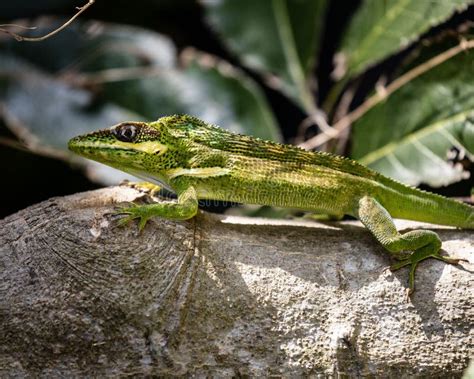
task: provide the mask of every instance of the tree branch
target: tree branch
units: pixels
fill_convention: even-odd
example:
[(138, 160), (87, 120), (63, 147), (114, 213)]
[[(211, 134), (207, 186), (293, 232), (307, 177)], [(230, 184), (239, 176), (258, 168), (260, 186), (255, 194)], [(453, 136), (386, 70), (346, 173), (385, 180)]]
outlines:
[[(315, 222), (216, 217), (202, 212), (192, 220), (180, 222), (155, 219), (139, 234), (136, 225), (118, 227), (113, 213), (115, 203), (135, 200), (141, 194), (129, 188), (116, 187), (48, 200), (0, 221), (0, 377), (170, 376), (315, 376), (379, 377), (460, 376), (473, 352), (472, 335), (474, 294), (472, 264), (456, 267), (433, 260), (421, 263), (417, 273), (417, 291), (408, 304), (405, 298), (406, 270), (392, 274), (382, 271), (390, 262), (383, 250), (358, 222), (322, 224)], [(437, 229), (446, 252), (474, 261), (472, 232), (430, 226)], [(421, 226), (414, 223), (400, 223), (401, 228)]]

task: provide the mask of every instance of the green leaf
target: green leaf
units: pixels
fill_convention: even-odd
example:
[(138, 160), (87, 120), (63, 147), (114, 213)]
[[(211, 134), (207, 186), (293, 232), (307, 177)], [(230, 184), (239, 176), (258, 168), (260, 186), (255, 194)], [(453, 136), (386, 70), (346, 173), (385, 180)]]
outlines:
[(202, 2), (205, 7), (209, 22), (233, 52), (241, 59), (242, 63), (250, 68), (258, 71), (266, 78), (270, 85), (276, 87), (298, 103), (310, 114), (315, 110), (315, 103), (311, 90), (311, 73), (314, 61), (319, 45), (319, 39), (326, 7), (326, 0), (262, 0), (258, 1), (248, 0), (205, 0)]
[(399, 51), (415, 41), (431, 28), (445, 21), (456, 12), (466, 9), (469, 4), (473, 4), (473, 0), (364, 0), (357, 11), (344, 35), (341, 49), (347, 67), (347, 75), (352, 76), (357, 75), (376, 63)]
[(456, 150), (462, 156), (474, 160), (474, 78), (473, 51), (461, 53), (410, 82), (390, 96), (387, 101), (376, 106), (354, 124), (352, 155), (354, 158), (378, 171), (408, 184), (415, 185), (426, 183), (434, 187), (447, 185), (467, 177), (469, 173), (465, 172), (460, 164), (451, 164), (451, 159)]

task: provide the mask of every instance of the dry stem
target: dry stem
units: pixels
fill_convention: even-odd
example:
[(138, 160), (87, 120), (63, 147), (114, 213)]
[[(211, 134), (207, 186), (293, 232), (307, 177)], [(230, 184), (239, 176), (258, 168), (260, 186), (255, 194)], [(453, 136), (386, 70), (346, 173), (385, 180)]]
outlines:
[(0, 24), (0, 32), (8, 34), (14, 37), (18, 41), (22, 41), (37, 42), (45, 40), (60, 32), (72, 23), (76, 18), (93, 4), (96, 0), (88, 0), (88, 3), (81, 7), (77, 7), (78, 12), (73, 16), (65, 23), (60, 27), (45, 35), (40, 37), (25, 37), (21, 35), (3, 28), (3, 27), (8, 26), (15, 26), (27, 29), (35, 29), (33, 28), (29, 28), (23, 27), (19, 25), (7, 24)]

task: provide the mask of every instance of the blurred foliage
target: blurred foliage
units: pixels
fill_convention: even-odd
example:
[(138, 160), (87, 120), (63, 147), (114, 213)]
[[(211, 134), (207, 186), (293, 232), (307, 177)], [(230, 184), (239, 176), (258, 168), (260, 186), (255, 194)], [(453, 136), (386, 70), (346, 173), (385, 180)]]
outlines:
[(345, 32), (341, 50), (345, 57), (347, 68), (347, 74), (352, 76), (360, 73), (375, 63), (408, 46), (415, 41), (424, 33), (434, 26), (438, 25), (453, 15), (455, 11), (465, 10), (471, 2), (464, 0), (420, 0), (416, 1), (396, 0), (385, 1), (377, 0), (365, 0), (358, 9)]
[[(451, 164), (457, 155), (474, 162), (474, 51), (468, 51), (450, 59), (410, 82), (396, 92), (385, 102), (374, 107), (362, 118), (355, 123), (354, 128), (352, 155), (363, 163), (406, 183), (417, 185), (423, 182), (435, 186), (447, 185), (465, 178), (468, 174), (461, 164)], [(431, 46), (421, 51), (417, 61), (425, 61), (424, 56), (431, 56)], [(383, 128), (379, 125), (390, 125), (390, 128)]]
[[(198, 4), (193, 1), (148, 0), (135, 4), (122, 0), (104, 1), (95, 4), (71, 25), (53, 38), (37, 43), (19, 42), (6, 33), (0, 34), (0, 111), (10, 142), (12, 132), (31, 152), (81, 165), (91, 180), (104, 184), (116, 183), (126, 176), (103, 166), (79, 160), (66, 151), (66, 143), (71, 136), (106, 127), (125, 120), (152, 120), (167, 114), (188, 113), (234, 131), (277, 141), (305, 133), (301, 126), (316, 119), (318, 128), (309, 130), (309, 134), (325, 130), (325, 120), (330, 125), (355, 108), (374, 93), (374, 83), (378, 80), (391, 81), (457, 43), (460, 38), (471, 38), (467, 22), (474, 17), (474, 0), (361, 0), (352, 6), (354, 13), (346, 14), (344, 0), (203, 0)], [(345, 152), (376, 170), (410, 184), (446, 185), (465, 179), (462, 194), (468, 193), (473, 181), (466, 181), (474, 159), (474, 113), (473, 52), (468, 51), (456, 56), (416, 78), (355, 121), (351, 135), (341, 134)], [(34, 30), (12, 28), (15, 32), (30, 36), (42, 35), (65, 22), (64, 16), (87, 1), (22, 0), (0, 3), (1, 22), (38, 27)], [(316, 79), (331, 75), (330, 88), (322, 88)], [(43, 16), (50, 12), (56, 16), (15, 20), (21, 17)]]
[(209, 22), (227, 45), (239, 58), (244, 65), (256, 70), (264, 76), (268, 84), (282, 91), (296, 101), (308, 112), (314, 111), (316, 104), (310, 88), (311, 75), (319, 45), (326, 6), (326, 0), (301, 0), (297, 1), (285, 0), (264, 1), (242, 0), (238, 1), (228, 0), (217, 1), (206, 0), (202, 2), (206, 9)]

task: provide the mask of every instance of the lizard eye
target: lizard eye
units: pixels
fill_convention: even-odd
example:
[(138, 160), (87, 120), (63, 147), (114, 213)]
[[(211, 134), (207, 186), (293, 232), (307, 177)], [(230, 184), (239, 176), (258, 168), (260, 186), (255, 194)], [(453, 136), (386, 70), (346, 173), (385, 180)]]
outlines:
[(113, 128), (113, 133), (118, 140), (124, 142), (133, 142), (137, 135), (137, 128), (135, 125), (131, 124), (122, 124), (114, 129)]

